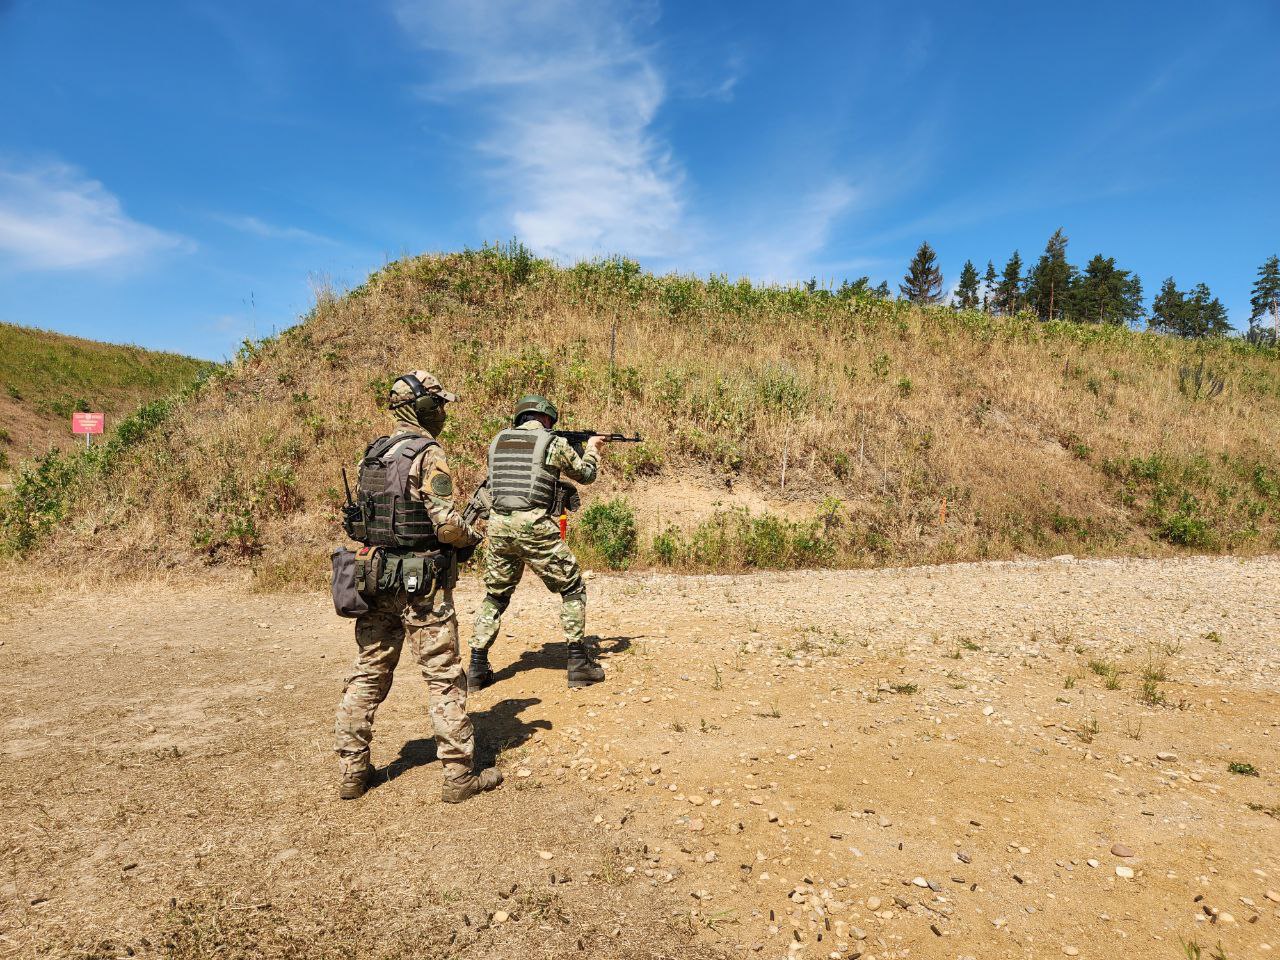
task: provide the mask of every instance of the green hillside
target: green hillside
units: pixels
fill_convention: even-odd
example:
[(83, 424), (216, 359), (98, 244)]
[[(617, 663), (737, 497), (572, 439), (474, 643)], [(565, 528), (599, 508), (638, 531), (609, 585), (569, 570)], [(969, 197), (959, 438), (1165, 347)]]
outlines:
[(27, 457), (76, 442), (70, 431), (69, 419), (74, 410), (106, 412), (109, 424), (146, 402), (184, 388), (213, 367), (213, 363), (127, 345), (108, 344), (0, 322), (0, 473)]

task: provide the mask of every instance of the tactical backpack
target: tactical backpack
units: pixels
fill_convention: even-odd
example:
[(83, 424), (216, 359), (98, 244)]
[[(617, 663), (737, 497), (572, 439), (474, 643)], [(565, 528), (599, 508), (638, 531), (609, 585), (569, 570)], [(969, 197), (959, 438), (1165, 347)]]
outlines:
[(401, 434), (393, 437), (380, 437), (368, 446), (359, 466), (355, 503), (344, 510), (343, 525), (349, 537), (365, 545), (417, 551), (440, 550), (435, 527), (424, 503), (409, 495), (409, 473), (414, 460), (427, 448), (438, 445), (435, 440), (419, 434)]

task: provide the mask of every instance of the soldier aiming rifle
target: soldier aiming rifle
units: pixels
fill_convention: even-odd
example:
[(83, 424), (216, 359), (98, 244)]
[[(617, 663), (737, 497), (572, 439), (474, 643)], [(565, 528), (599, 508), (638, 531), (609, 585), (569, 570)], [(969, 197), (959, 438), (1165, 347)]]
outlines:
[[(568, 648), (567, 677), (569, 687), (582, 687), (604, 680), (604, 671), (585, 645), (586, 592), (580, 565), (565, 540), (565, 516), (578, 505), (578, 490), (561, 479), (562, 475), (584, 485), (594, 481), (598, 473), (601, 445), (606, 442), (639, 442), (641, 437), (591, 431), (553, 431), (559, 412), (544, 396), (528, 395), (517, 403), (512, 427), (499, 433), (489, 446), (487, 494), (490, 504), (484, 576), (486, 594), (477, 612), (467, 675), (470, 689), (481, 689), (494, 681), (487, 653), (497, 636), (501, 620), (527, 563), (551, 591), (562, 596), (561, 621)], [(479, 490), (467, 510), (475, 503), (476, 517), (481, 518), (485, 496)]]

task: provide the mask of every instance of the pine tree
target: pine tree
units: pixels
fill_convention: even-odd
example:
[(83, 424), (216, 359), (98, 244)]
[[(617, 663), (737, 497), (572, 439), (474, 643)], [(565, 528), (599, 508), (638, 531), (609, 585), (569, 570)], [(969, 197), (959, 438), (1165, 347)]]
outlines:
[(1159, 293), (1153, 299), (1150, 327), (1159, 331), (1181, 335), (1184, 324), (1186, 311), (1186, 296), (1178, 291), (1174, 279), (1170, 277), (1163, 282)]
[(997, 276), (994, 267), (993, 262), (989, 260), (983, 279), (983, 285), (982, 308), (984, 312), (991, 313), (994, 308), (993, 302), (996, 289)]
[(957, 299), (957, 304), (960, 309), (972, 310), (977, 308), (979, 303), (979, 279), (976, 269), (970, 260), (966, 260), (961, 272), (959, 283), (956, 293)]
[(1117, 269), (1114, 259), (1096, 255), (1087, 264), (1084, 272), (1073, 285), (1070, 298), (1064, 305), (1064, 312), (1070, 313), (1073, 319), (1083, 322), (1122, 324), (1137, 322), (1143, 315), (1141, 280), (1129, 271)]
[(935, 253), (928, 243), (923, 242), (911, 262), (900, 286), (901, 293), (913, 304), (925, 305), (938, 303), (942, 298), (943, 276), (937, 265)]
[(1015, 250), (1006, 265), (1000, 280), (996, 287), (993, 301), (996, 311), (1008, 315), (1016, 314), (1022, 305), (1023, 281), (1021, 275), (1022, 262), (1019, 253)]
[[(1250, 338), (1256, 342), (1269, 342), (1273, 344), (1280, 344), (1280, 257), (1273, 255), (1265, 261), (1259, 269), (1257, 279), (1252, 289), (1250, 325)], [(1266, 322), (1270, 321), (1271, 330), (1266, 330)]]
[(1225, 308), (1204, 283), (1197, 284), (1191, 291), (1184, 293), (1178, 290), (1173, 278), (1167, 278), (1153, 303), (1151, 327), (1186, 338), (1201, 338), (1226, 335), (1231, 329)]
[(1048, 241), (1044, 252), (1027, 277), (1026, 298), (1029, 306), (1036, 311), (1042, 320), (1052, 320), (1065, 311), (1076, 269), (1066, 261), (1067, 238), (1059, 227)]
[(890, 287), (887, 281), (882, 280), (873, 290), (872, 293), (881, 300), (889, 300), (892, 296)]

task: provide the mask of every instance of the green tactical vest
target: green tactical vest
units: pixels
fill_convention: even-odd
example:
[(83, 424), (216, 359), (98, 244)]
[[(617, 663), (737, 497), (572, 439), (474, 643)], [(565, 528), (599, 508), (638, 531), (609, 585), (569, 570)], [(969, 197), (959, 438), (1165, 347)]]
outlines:
[(549, 430), (528, 430), (511, 428), (503, 431), (494, 438), (489, 449), (489, 483), (492, 494), (494, 512), (503, 513), (533, 509), (549, 510), (553, 502), (555, 486), (559, 478), (559, 471), (546, 466), (547, 450), (554, 436)]

